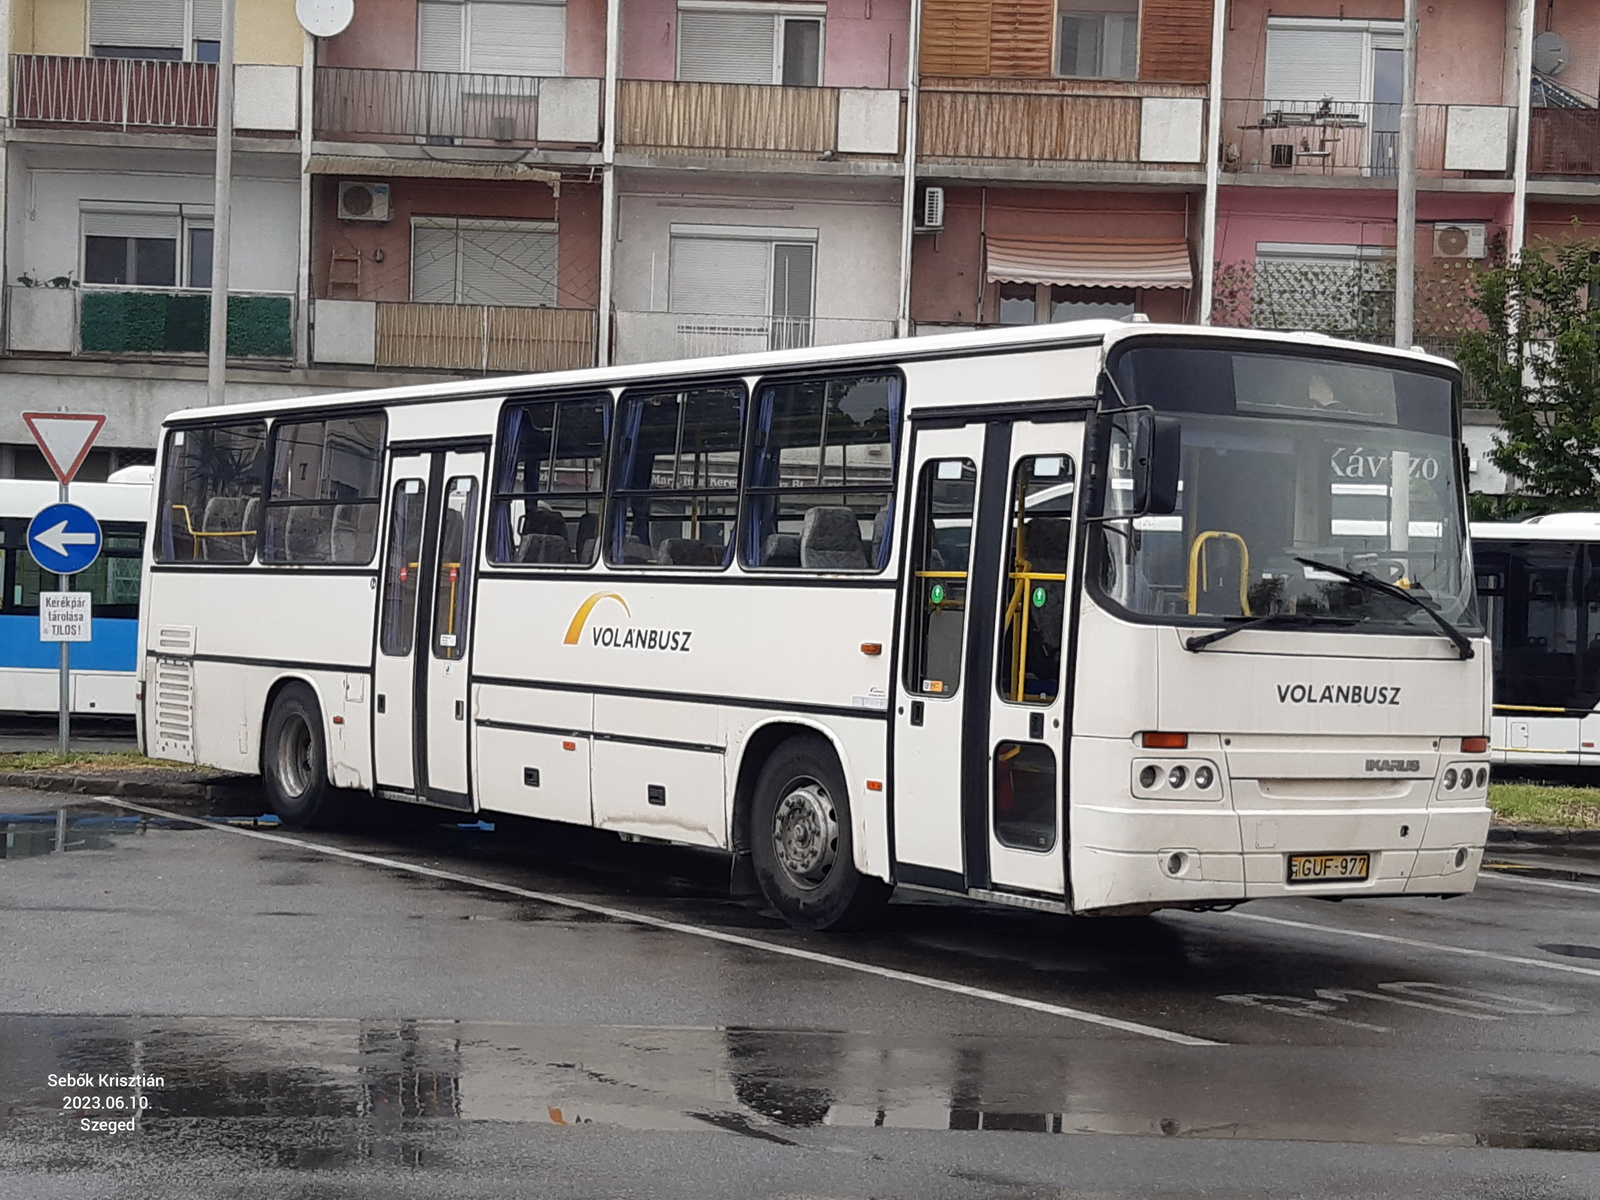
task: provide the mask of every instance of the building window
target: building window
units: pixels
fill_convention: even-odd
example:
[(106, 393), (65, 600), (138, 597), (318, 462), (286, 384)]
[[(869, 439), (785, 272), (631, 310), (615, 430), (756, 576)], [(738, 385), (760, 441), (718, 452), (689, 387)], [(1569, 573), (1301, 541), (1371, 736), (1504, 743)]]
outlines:
[[(1341, 149), (1341, 162), (1350, 154), (1373, 175), (1396, 175), (1403, 77), (1403, 23), (1393, 21), (1269, 18), (1267, 35), (1264, 102), (1259, 121), (1286, 127), (1284, 137), (1275, 144), (1288, 146), (1285, 158), (1295, 158), (1293, 126), (1307, 124), (1344, 125), (1332, 133), (1358, 141)], [(1330, 143), (1326, 126), (1313, 145), (1325, 160)]]
[(169, 288), (183, 286), (209, 288), (211, 273), (211, 208), (207, 206), (150, 205), (121, 210), (88, 209), (80, 214), (83, 239), (81, 277), (85, 284)]
[(208, 62), (218, 62), (221, 31), (222, 0), (90, 0), (89, 41), (93, 56)]
[(998, 322), (1004, 325), (1027, 325), (1037, 323), (1037, 286), (1031, 283), (1002, 283), (998, 289)]
[(678, 79), (686, 82), (773, 84), (807, 87), (821, 86), (823, 75), (823, 34), (825, 5), (816, 4), (746, 7), (681, 0), (678, 16)]
[(557, 225), (553, 222), (415, 218), (412, 223), (412, 298), (414, 302), (524, 307), (557, 305), (559, 269)]
[(421, 0), (418, 6), (418, 69), (424, 71), (459, 72), (560, 77), (565, 71), (566, 0)]
[(1132, 79), (1137, 77), (1139, 30), (1139, 0), (1062, 0), (1058, 9), (1057, 73), (1064, 77)]
[(1393, 335), (1394, 275), (1393, 251), (1376, 247), (1271, 243), (1258, 243), (1251, 324), (1257, 328), (1319, 332), (1357, 340), (1391, 341)]
[(669, 267), (669, 308), (673, 312), (718, 318), (706, 327), (715, 327), (728, 351), (810, 347), (812, 342), (816, 256), (816, 230), (673, 226)]

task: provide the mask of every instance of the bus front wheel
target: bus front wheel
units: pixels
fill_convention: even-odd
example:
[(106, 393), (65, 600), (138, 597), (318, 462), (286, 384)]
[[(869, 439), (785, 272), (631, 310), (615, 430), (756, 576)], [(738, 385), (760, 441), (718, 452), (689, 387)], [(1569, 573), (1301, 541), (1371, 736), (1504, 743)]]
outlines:
[(830, 744), (818, 735), (801, 735), (784, 742), (773, 751), (756, 780), (751, 813), (750, 838), (752, 861), (762, 892), (775, 909), (795, 928), (821, 930), (857, 927), (871, 919), (887, 901), (890, 888), (883, 881), (864, 876), (855, 867), (852, 850), (852, 828), (846, 783)]
[(327, 775), (327, 759), (320, 710), (313, 692), (303, 684), (290, 684), (274, 700), (264, 734), (262, 764), (265, 787), (272, 809), (287, 827), (313, 827), (325, 818), (331, 790)]

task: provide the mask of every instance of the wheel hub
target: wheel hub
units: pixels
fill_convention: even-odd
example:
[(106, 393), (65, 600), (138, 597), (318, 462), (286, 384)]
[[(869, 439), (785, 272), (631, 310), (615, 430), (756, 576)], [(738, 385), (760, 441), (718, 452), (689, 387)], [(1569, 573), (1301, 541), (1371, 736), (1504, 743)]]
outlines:
[(312, 745), (311, 732), (303, 717), (296, 713), (285, 722), (280, 736), (277, 759), (277, 774), (281, 789), (288, 797), (298, 797), (306, 791), (312, 775)]
[(838, 828), (835, 808), (825, 788), (813, 780), (797, 780), (790, 788), (776, 807), (772, 834), (777, 860), (791, 880), (802, 889), (814, 889), (825, 881), (836, 860), (838, 841)]

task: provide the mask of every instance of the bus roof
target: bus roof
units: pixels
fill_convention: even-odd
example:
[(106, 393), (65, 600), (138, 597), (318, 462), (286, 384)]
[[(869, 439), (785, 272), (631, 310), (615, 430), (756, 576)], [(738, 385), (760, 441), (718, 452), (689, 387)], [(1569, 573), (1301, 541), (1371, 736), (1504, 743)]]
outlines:
[(1453, 362), (1420, 351), (1343, 341), (1325, 335), (1094, 319), (1081, 321), (945, 334), (842, 345), (533, 374), (497, 376), (228, 405), (222, 413), (216, 408), (187, 409), (169, 414), (165, 423), (189, 423), (201, 420), (271, 413), (283, 410), (334, 407), (357, 401), (363, 404), (491, 397), (517, 391), (623, 386), (649, 380), (704, 377), (708, 375), (756, 375), (781, 370), (945, 358), (1101, 344), (1107, 347), (1122, 341), (1151, 337), (1205, 338), (1307, 348), (1336, 348), (1388, 359), (1399, 365), (1455, 369)]
[(1470, 525), (1470, 534), (1474, 539), (1509, 541), (1566, 541), (1577, 542), (1600, 541), (1600, 513), (1586, 512), (1549, 514), (1520, 522), (1475, 522)]

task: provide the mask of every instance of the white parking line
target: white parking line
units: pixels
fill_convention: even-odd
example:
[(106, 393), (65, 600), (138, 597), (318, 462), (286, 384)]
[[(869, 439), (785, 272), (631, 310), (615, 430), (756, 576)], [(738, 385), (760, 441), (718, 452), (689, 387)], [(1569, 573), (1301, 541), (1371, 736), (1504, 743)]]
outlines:
[(1234, 918), (1317, 932), (1337, 936), (1385, 942), (1474, 958), (1490, 959), (1512, 964), (1536, 967), (1566, 973), (1600, 977), (1600, 969), (1585, 967), (1563, 962), (1544, 960), (1373, 932), (1332, 927), (1315, 923), (1236, 910), (1229, 915)]
[(331, 857), (462, 884), (595, 914), (616, 920), (828, 966), (876, 977), (1103, 1027), (1184, 1046), (1220, 1046), (1226, 1044), (1097, 1013), (865, 963), (805, 949), (770, 943), (756, 938), (688, 924), (551, 893), (542, 892), (380, 856), (343, 849), (293, 837), (209, 821), (106, 796), (84, 798), (149, 815), (188, 822), (199, 827), (311, 850)]
[(1513, 869), (1485, 865), (1484, 871), (1492, 871), (1496, 874), (1480, 873), (1479, 880), (1510, 886), (1521, 885), (1587, 893), (1600, 895), (1600, 887), (1565, 881), (1528, 877), (1513, 873)]

